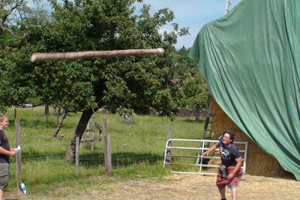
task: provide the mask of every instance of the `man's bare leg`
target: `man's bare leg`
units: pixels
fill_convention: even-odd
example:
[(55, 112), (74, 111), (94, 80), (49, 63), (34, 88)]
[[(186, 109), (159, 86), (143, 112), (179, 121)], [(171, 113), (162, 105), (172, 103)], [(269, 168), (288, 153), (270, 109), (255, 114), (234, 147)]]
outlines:
[(220, 195), (221, 195), (221, 199), (225, 199), (226, 198), (225, 195), (225, 188), (221, 188), (223, 189), (219, 189)]
[(232, 200), (237, 200), (237, 188), (235, 187), (236, 188), (232, 188), (231, 191)]

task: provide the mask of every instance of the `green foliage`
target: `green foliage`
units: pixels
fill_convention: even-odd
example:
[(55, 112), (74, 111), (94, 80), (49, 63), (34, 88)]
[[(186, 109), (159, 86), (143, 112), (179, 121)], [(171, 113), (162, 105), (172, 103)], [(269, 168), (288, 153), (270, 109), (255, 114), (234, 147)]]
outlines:
[(117, 113), (121, 116), (124, 114), (129, 114), (130, 115), (134, 114), (134, 110), (132, 109), (123, 108), (119, 108), (117, 111)]
[[(23, 20), (30, 16), (33, 12), (32, 9), (27, 6), (28, 1), (20, 0), (2, 0), (0, 3), (0, 35), (1, 37), (3, 33), (8, 32), (12, 34), (15, 33), (13, 29), (14, 26), (16, 25), (17, 21)], [(34, 0), (33, 3), (37, 3), (41, 0)]]
[(204, 78), (202, 74), (198, 70), (197, 61), (188, 58), (188, 56), (190, 49), (186, 49), (184, 46), (176, 52), (181, 58), (180, 62), (176, 66), (176, 77), (175, 82), (180, 89), (180, 93), (179, 93), (181, 100), (179, 104), (180, 107), (185, 107), (187, 104), (191, 107), (208, 108), (210, 100), (210, 93), (208, 89)]
[(33, 106), (41, 105), (43, 102), (38, 98), (27, 98), (25, 101), (25, 103), (29, 103), (33, 104)]
[(178, 54), (176, 55), (180, 56), (180, 60), (179, 61), (176, 65), (176, 69), (175, 73), (177, 78), (180, 78), (186, 74), (192, 74), (192, 76), (197, 68), (198, 70), (198, 64), (196, 60), (193, 60), (188, 57), (188, 55), (190, 51), (191, 48), (186, 49), (184, 46), (175, 52)]
[(190, 105), (192, 106), (199, 105), (200, 108), (208, 108), (210, 100), (210, 93), (207, 87), (205, 80), (203, 76), (200, 72), (195, 70), (194, 72), (194, 76), (186, 76), (186, 77), (183, 81), (183, 86), (182, 84), (183, 90), (183, 94), (184, 96), (181, 103), (181, 106)]

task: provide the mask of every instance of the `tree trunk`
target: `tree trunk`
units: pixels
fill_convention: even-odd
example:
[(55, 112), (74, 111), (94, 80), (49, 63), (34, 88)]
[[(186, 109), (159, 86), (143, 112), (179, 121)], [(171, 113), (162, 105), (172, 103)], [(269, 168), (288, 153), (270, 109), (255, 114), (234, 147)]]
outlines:
[(59, 122), (60, 113), (61, 109), (59, 106), (57, 109), (57, 117), (56, 126), (59, 126), (60, 123)]
[(76, 137), (79, 136), (80, 141), (85, 130), (90, 118), (94, 112), (96, 110), (89, 109), (87, 110), (83, 112), (79, 121), (73, 137), (70, 142), (69, 147), (66, 153), (65, 157), (65, 161), (70, 161), (75, 162), (76, 144)]
[(200, 118), (199, 120), (200, 116), (200, 108), (199, 104), (196, 104), (195, 114), (196, 116), (196, 120), (195, 120), (198, 124), (200, 122)]
[(18, 118), (17, 117), (16, 110), (16, 106), (13, 106), (14, 114), (14, 119)]
[[(67, 111), (68, 110), (64, 108), (63, 111), (63, 112), (60, 123), (58, 125), (56, 131), (53, 136), (53, 137), (57, 137), (57, 135), (61, 128), (64, 120), (66, 117)], [(57, 119), (58, 121), (59, 118), (59, 114), (58, 114)], [(60, 108), (59, 107), (58, 112), (59, 113), (60, 112)]]
[(49, 108), (49, 106), (47, 102), (45, 105), (45, 112), (46, 120), (46, 124), (48, 122)]

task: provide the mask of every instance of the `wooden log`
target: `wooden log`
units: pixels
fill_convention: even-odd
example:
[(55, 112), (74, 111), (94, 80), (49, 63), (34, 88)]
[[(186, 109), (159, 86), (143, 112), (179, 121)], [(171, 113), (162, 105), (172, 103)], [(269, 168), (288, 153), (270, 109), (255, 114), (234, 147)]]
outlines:
[(103, 51), (92, 51), (74, 52), (70, 52), (50, 53), (36, 53), (32, 54), (31, 58), (31, 62), (38, 62), (50, 60), (58, 61), (59, 60), (63, 60), (84, 59), (92, 58), (109, 57), (116, 57), (125, 56), (142, 55), (140, 56), (147, 55), (151, 55), (162, 54), (165, 52), (163, 48), (158, 48), (156, 49), (135, 49), (123, 50)]

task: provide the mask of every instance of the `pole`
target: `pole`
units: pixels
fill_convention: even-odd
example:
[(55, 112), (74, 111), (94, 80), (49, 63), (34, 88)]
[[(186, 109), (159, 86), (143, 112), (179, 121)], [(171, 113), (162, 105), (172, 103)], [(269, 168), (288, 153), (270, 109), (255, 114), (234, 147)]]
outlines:
[(79, 175), (79, 139), (80, 141), (79, 136), (77, 136), (76, 139), (76, 145), (75, 160), (75, 166), (77, 175)]
[[(172, 139), (172, 134), (171, 125), (171, 121), (168, 121), (168, 129), (167, 136), (167, 140)], [(166, 154), (170, 156), (166, 159), (166, 164), (170, 164), (171, 162), (171, 155), (170, 157), (171, 153), (171, 148), (168, 148)], [(168, 146), (170, 147), (172, 146), (172, 142), (170, 141), (169, 140)]]
[(107, 154), (107, 160), (105, 161), (106, 171), (107, 176), (112, 177), (112, 167), (111, 152), (111, 139), (110, 135), (107, 135), (107, 141), (106, 139), (107, 145), (106, 144), (107, 148), (106, 147)]
[(103, 137), (104, 143), (104, 156), (106, 172), (106, 175), (110, 177), (112, 176), (111, 163), (111, 148), (110, 139), (110, 135), (107, 135), (107, 121), (105, 117), (103, 120), (103, 129), (104, 133)]
[(159, 48), (155, 49), (135, 49), (123, 50), (103, 51), (94, 51), (74, 52), (70, 52), (50, 53), (36, 53), (32, 54), (31, 58), (31, 62), (38, 62), (50, 60), (56, 60), (54, 61), (63, 60), (84, 59), (92, 58), (109, 57), (129, 56), (140, 55), (149, 55), (162, 54), (165, 52), (163, 48)]
[[(16, 156), (17, 173), (17, 188), (20, 188), (20, 184), (22, 180), (21, 162), (21, 161), (21, 151), (17, 153)], [(20, 136), (20, 119), (15, 119), (15, 125), (16, 141), (16, 146), (17, 146), (21, 145)]]

